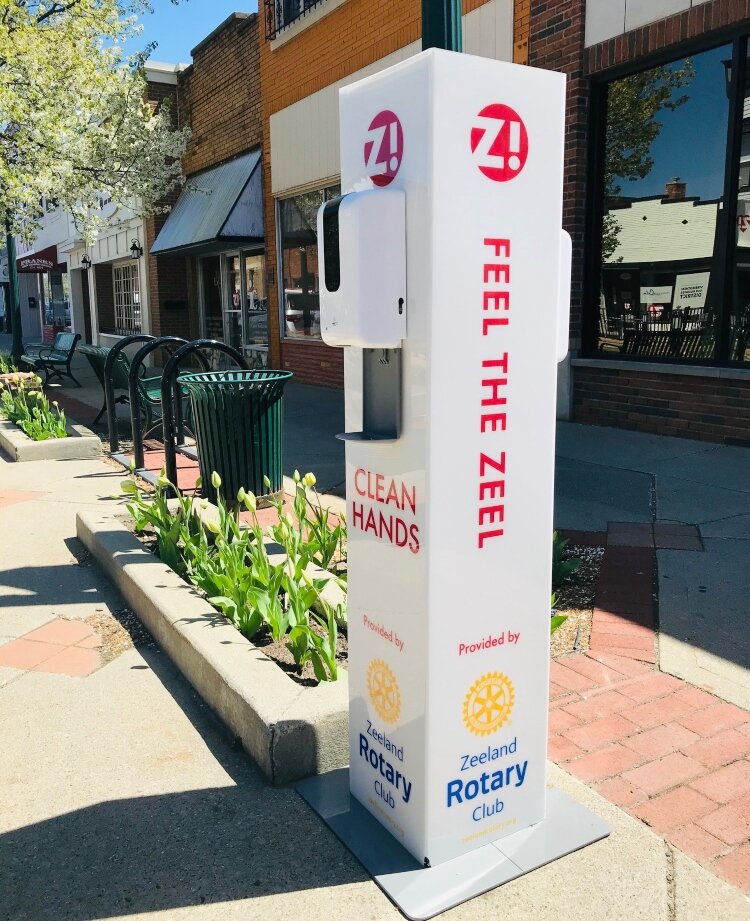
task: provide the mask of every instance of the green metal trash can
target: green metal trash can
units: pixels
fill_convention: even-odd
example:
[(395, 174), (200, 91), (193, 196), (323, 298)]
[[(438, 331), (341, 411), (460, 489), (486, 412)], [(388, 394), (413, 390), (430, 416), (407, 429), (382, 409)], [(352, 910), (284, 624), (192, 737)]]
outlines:
[[(283, 389), (293, 373), (273, 370), (228, 370), (180, 375), (180, 383), (190, 396), (204, 496), (215, 502), (217, 493), (211, 482), (211, 474), (215, 470), (222, 479), (221, 492), (228, 501), (234, 501), (240, 486), (260, 496), (282, 490)], [(264, 475), (271, 481), (270, 491), (264, 484)]]

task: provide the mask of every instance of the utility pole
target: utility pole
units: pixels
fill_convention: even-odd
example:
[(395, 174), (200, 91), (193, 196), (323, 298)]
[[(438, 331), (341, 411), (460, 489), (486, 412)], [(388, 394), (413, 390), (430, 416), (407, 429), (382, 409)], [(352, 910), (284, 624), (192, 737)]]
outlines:
[(422, 49), (426, 50), (433, 47), (458, 52), (462, 52), (462, 33), (461, 0), (422, 0)]
[(9, 308), (12, 319), (12, 333), (13, 337), (11, 355), (17, 364), (24, 351), (22, 337), (22, 325), (20, 303), (20, 291), (17, 267), (15, 237), (10, 230), (10, 223), (6, 219), (6, 231), (8, 266), (9, 282)]

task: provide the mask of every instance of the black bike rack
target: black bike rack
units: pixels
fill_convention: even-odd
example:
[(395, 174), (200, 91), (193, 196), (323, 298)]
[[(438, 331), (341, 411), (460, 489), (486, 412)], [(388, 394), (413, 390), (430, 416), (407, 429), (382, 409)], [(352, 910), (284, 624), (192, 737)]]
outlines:
[[(140, 394), (138, 384), (138, 378), (145, 358), (154, 351), (160, 348), (175, 345), (185, 345), (186, 341), (180, 337), (172, 336), (163, 336), (148, 342), (138, 351), (132, 361), (129, 373), (129, 390), (133, 447), (135, 468), (140, 471), (144, 466), (144, 450), (143, 445), (144, 437), (151, 431), (143, 432), (140, 415)], [(162, 403), (162, 416), (166, 408)]]
[(108, 433), (110, 445), (110, 452), (114, 455), (119, 449), (119, 434), (117, 429), (116, 410), (112, 372), (116, 361), (120, 353), (129, 345), (136, 342), (145, 342), (155, 340), (154, 336), (147, 334), (134, 334), (120, 340), (111, 348), (106, 356), (104, 370), (105, 401), (107, 409), (107, 415)]
[(184, 444), (184, 430), (181, 405), (181, 397), (178, 377), (180, 365), (186, 357), (196, 354), (205, 370), (209, 370), (208, 362), (201, 353), (206, 350), (222, 352), (232, 358), (241, 370), (249, 370), (246, 359), (243, 354), (236, 349), (220, 341), (208, 339), (201, 339), (184, 344), (172, 354), (164, 368), (161, 393), (163, 435), (165, 458), (165, 470), (167, 479), (176, 486), (177, 482), (177, 467), (176, 458), (178, 447)]

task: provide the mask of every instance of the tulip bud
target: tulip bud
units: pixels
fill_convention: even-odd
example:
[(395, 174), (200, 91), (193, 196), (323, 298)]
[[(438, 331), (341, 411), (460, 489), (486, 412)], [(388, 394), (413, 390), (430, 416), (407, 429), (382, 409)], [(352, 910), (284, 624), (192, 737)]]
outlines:
[(218, 490), (221, 486), (222, 481), (220, 475), (214, 470), (211, 475), (211, 481), (213, 488)]

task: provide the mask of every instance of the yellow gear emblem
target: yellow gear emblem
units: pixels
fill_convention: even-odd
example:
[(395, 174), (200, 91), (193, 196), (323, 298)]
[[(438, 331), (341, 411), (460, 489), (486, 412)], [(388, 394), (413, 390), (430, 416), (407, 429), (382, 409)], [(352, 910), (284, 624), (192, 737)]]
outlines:
[(474, 735), (489, 735), (497, 731), (508, 721), (514, 705), (515, 696), (512, 683), (506, 675), (498, 672), (492, 672), (484, 675), (472, 685), (464, 700), (463, 717), (466, 728)]
[(398, 682), (392, 670), (383, 660), (377, 659), (370, 662), (367, 673), (367, 687), (370, 700), (378, 716), (387, 724), (395, 724), (400, 716), (401, 702), (400, 691)]

